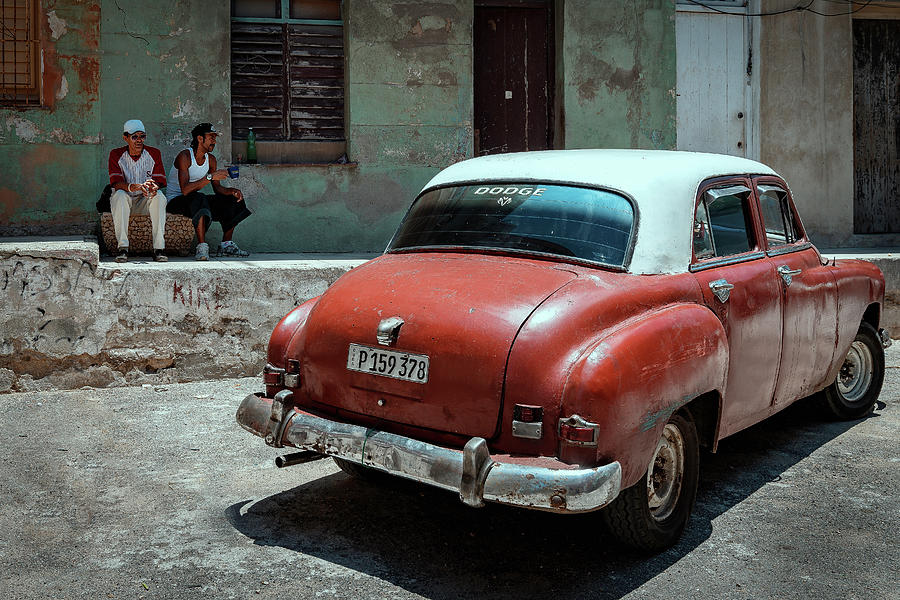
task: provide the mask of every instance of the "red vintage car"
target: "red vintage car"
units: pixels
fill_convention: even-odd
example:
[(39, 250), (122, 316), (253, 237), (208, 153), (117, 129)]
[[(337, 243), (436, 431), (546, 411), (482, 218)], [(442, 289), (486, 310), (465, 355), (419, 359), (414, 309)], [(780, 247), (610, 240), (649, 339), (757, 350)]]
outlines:
[(239, 424), (273, 446), (303, 450), (277, 459), (280, 467), (330, 455), (343, 470), (358, 476), (380, 471), (454, 491), (470, 507), (492, 502), (561, 513), (602, 510), (602, 520), (621, 542), (643, 551), (657, 551), (676, 542), (688, 521), (696, 493), (700, 448), (715, 451), (719, 441), (818, 391), (824, 406), (838, 419), (860, 419), (872, 410), (882, 384), (888, 334), (879, 327), (885, 289), (880, 269), (862, 260), (826, 260), (807, 238), (785, 181), (764, 164), (730, 156), (664, 151), (573, 150), (498, 155), (465, 161), (441, 171), (421, 190), (383, 255), (345, 274), (322, 295), (299, 306), (280, 321), (270, 338), (264, 392), (247, 396), (236, 413)]

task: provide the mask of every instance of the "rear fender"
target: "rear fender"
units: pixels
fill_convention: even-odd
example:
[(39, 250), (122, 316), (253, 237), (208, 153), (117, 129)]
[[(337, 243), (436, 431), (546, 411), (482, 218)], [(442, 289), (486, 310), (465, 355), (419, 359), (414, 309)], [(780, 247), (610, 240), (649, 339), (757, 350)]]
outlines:
[(273, 330), (268, 346), (267, 359), (270, 364), (281, 368), (285, 366), (287, 349), (293, 337), (307, 320), (308, 315), (319, 299), (317, 296), (299, 305), (282, 318)]
[[(563, 396), (561, 417), (577, 415), (599, 425), (598, 445), (592, 458), (602, 464), (619, 460), (623, 469), (623, 486), (632, 485), (643, 475), (665, 424), (673, 413), (702, 394), (724, 389), (728, 363), (728, 343), (722, 324), (708, 308), (695, 304), (675, 304), (631, 320), (600, 340), (581, 357), (568, 378)], [(560, 440), (560, 458), (567, 462), (583, 462), (586, 449)]]

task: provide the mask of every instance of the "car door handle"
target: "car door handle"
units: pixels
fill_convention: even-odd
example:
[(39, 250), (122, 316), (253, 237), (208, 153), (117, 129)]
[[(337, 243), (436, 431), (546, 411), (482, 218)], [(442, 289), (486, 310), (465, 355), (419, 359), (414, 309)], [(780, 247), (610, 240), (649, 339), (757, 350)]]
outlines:
[(719, 279), (709, 283), (710, 288), (718, 299), (723, 303), (727, 302), (729, 298), (731, 290), (734, 288), (734, 285), (729, 283), (726, 279)]
[(787, 286), (791, 285), (793, 276), (801, 273), (803, 271), (800, 269), (791, 269), (787, 265), (782, 265), (777, 268), (777, 270)]

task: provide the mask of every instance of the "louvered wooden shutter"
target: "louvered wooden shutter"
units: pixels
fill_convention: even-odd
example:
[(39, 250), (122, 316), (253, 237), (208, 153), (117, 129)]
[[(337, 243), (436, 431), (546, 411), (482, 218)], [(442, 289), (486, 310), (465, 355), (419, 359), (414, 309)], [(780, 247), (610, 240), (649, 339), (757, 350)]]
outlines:
[(284, 121), (285, 109), (284, 24), (257, 24), (232, 22), (231, 54), (232, 134), (234, 139), (245, 139), (251, 126), (260, 139), (287, 140)]
[(234, 139), (246, 139), (249, 128), (253, 127), (259, 140), (279, 140), (339, 141), (344, 139), (344, 99), (343, 34), (341, 25), (295, 24), (269, 24), (232, 22), (232, 126)]
[(344, 64), (342, 27), (331, 25), (289, 25), (290, 69), (290, 139), (338, 141), (344, 139)]

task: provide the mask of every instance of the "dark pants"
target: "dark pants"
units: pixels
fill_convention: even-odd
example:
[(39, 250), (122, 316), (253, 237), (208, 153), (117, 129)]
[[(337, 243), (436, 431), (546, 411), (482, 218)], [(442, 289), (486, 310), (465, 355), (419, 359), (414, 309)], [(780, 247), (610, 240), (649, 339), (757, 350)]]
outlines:
[(186, 195), (179, 195), (169, 201), (166, 208), (167, 212), (191, 217), (195, 228), (203, 217), (219, 222), (222, 227), (223, 232), (231, 229), (251, 214), (244, 201), (238, 201), (234, 196), (221, 194), (209, 195), (194, 191)]

